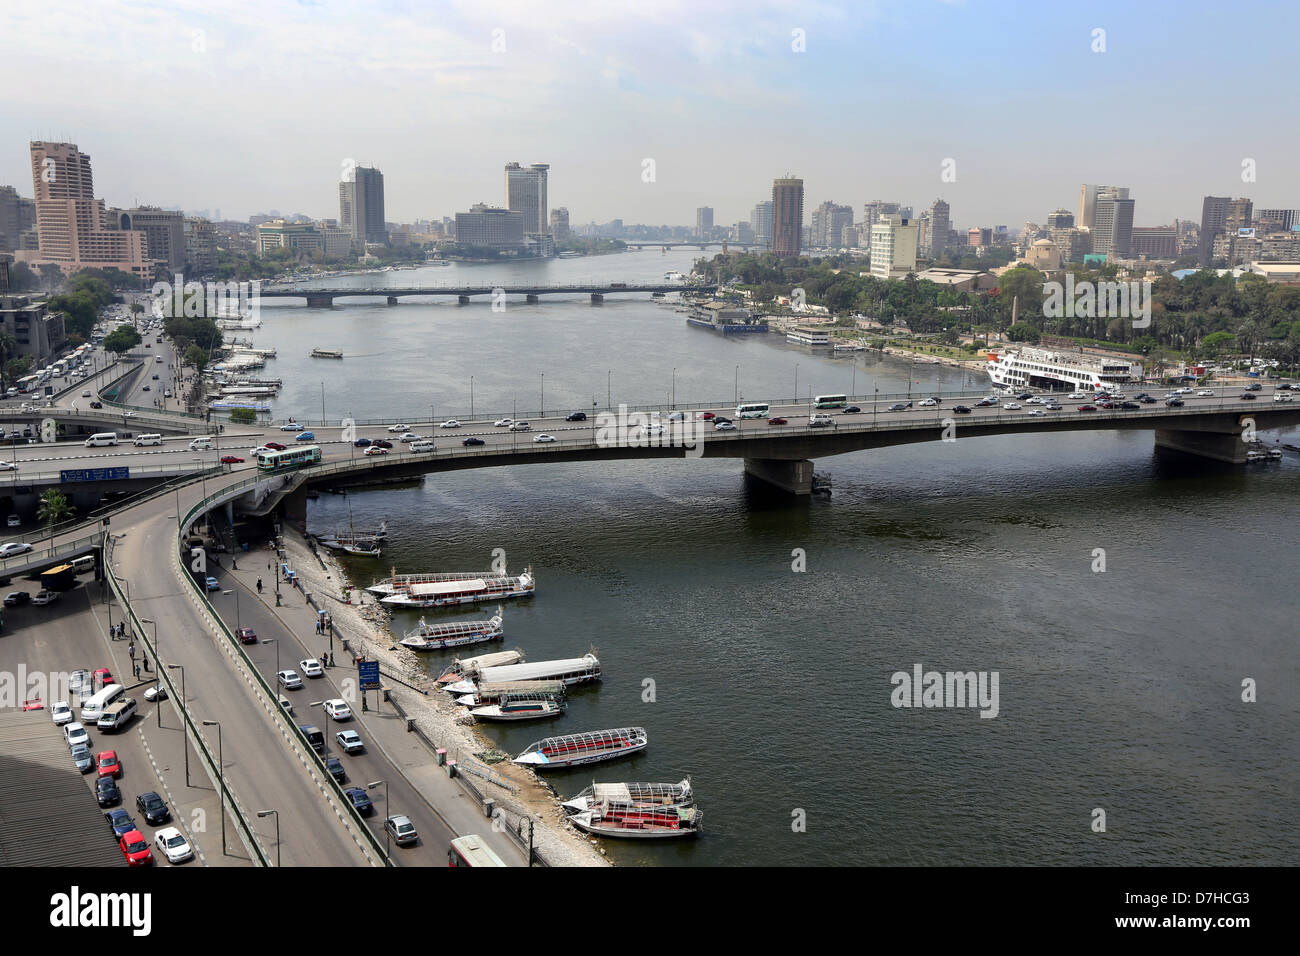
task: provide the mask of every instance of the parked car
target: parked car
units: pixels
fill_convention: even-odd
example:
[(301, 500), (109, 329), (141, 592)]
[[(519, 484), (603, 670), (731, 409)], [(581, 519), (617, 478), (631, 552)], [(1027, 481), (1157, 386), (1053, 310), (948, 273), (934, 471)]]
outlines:
[(318, 660), (309, 658), (300, 661), (300, 666), (305, 676), (309, 678), (319, 678), (323, 677), (323, 670), (322, 666)]
[(97, 772), (99, 777), (110, 776), (116, 779), (122, 775), (122, 767), (119, 759), (115, 751), (111, 750), (99, 753), (96, 758)]
[(105, 820), (109, 825), (115, 837), (119, 838), (126, 833), (138, 828), (127, 810), (123, 808), (119, 808), (103, 813)]
[(467, 437), (462, 442), (462, 446), (477, 446), (484, 445), (485, 441), (482, 439), (474, 437)]
[(79, 722), (73, 722), (64, 725), (64, 732), (65, 740), (70, 749), (80, 746), (89, 746), (90, 741), (88, 732), (84, 726)]
[(346, 754), (360, 753), (366, 749), (362, 739), (356, 731), (350, 730), (336, 732), (336, 739)]
[(579, 422), (588, 420), (585, 412), (578, 411), (580, 412), (574, 412), (565, 417), (567, 422)]
[(353, 788), (345, 790), (346, 795), (354, 808), (361, 816), (368, 816), (372, 815), (374, 811), (373, 804), (365, 790), (361, 788)]
[(406, 815), (392, 815), (385, 820), (385, 828), (392, 837), (393, 841), (400, 846), (416, 842), (418, 838), (418, 834), (414, 826)]
[(156, 825), (167, 822), (171, 817), (170, 811), (166, 804), (156, 792), (148, 791), (136, 796), (136, 807), (150, 825)]
[(53, 721), (56, 726), (62, 726), (70, 722), (75, 718), (71, 707), (67, 701), (60, 701), (53, 704), (51, 711), (51, 716)]
[(74, 764), (79, 771), (84, 774), (90, 771), (94, 766), (93, 756), (87, 745), (78, 745), (72, 749), (71, 753)]
[(114, 777), (110, 775), (98, 777), (95, 784), (96, 798), (99, 807), (111, 807), (121, 802), (121, 793)]
[(175, 865), (193, 858), (193, 852), (189, 843), (176, 827), (168, 827), (160, 830), (155, 834), (155, 844), (159, 850), (171, 864)]
[(119, 842), (119, 848), (129, 866), (142, 866), (151, 865), (153, 860), (149, 845), (140, 831), (133, 829), (121, 836)]

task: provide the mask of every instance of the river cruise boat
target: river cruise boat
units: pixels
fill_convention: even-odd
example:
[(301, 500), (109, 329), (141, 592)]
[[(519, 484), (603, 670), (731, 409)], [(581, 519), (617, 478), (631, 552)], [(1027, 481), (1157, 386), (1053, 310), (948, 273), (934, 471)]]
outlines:
[(417, 627), (404, 635), (400, 643), (404, 646), (417, 651), (441, 650), (503, 638), (502, 615), (499, 608), (498, 613), (489, 619), (428, 624), (421, 618)]
[(343, 351), (317, 348), (313, 348), (310, 353), (310, 357), (316, 358), (335, 359), (344, 359)]
[(813, 347), (828, 347), (832, 345), (830, 332), (828, 328), (809, 327), (800, 326), (787, 330), (786, 337), (788, 343)]
[(418, 608), (441, 607), (530, 596), (535, 592), (535, 584), (530, 569), (517, 576), (495, 574), (480, 576), (453, 576), (450, 580), (414, 582), (394, 590), (381, 598), (381, 603), (389, 606)]
[(586, 732), (548, 738), (534, 743), (512, 761), (517, 765), (533, 767), (537, 769), (563, 768), (604, 761), (632, 754), (644, 749), (649, 743), (644, 728), (634, 727)]
[(1109, 356), (1075, 350), (1036, 348), (1026, 346), (989, 350), (986, 369), (993, 384), (1001, 388), (1040, 388), (1053, 391), (1110, 390), (1123, 385), (1140, 385), (1143, 375), (1142, 365), (1117, 356)]
[(501, 721), (516, 721), (549, 718), (561, 715), (567, 707), (564, 701), (547, 697), (538, 699), (505, 699), (499, 703), (472, 708), (469, 712), (476, 720)]
[(461, 680), (475, 678), (484, 667), (503, 666), (519, 663), (524, 660), (524, 654), (518, 650), (510, 650), (490, 653), (467, 658), (457, 658), (437, 680), (439, 685), (453, 683)]
[(533, 698), (548, 697), (560, 700), (566, 696), (566, 688), (562, 681), (552, 680), (529, 681), (481, 682), (475, 684), (475, 692), (453, 697), (454, 702), (463, 706), (472, 707), (501, 702), (505, 698), (512, 696), (528, 695)]
[[(561, 681), (567, 687), (600, 681), (603, 677), (599, 661), (594, 654), (588, 653), (584, 657), (482, 668), (479, 672), (479, 681), (484, 682), (550, 680)], [(474, 681), (460, 681), (443, 686), (449, 692), (459, 694), (475, 693), (477, 689)]]

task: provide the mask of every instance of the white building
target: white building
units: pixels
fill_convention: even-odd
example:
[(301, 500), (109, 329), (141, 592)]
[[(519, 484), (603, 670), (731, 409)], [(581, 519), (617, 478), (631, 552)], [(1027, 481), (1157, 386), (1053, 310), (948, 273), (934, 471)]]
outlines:
[(882, 279), (901, 279), (916, 270), (918, 231), (916, 223), (912, 220), (895, 214), (888, 214), (881, 217), (871, 228), (870, 271), (873, 276)]

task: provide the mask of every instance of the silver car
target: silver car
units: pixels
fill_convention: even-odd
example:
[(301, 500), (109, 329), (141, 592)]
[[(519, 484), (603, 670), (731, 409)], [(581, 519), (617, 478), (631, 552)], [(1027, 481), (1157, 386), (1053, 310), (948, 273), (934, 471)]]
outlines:
[(406, 815), (392, 815), (385, 820), (385, 828), (399, 846), (417, 842), (418, 834), (414, 826)]

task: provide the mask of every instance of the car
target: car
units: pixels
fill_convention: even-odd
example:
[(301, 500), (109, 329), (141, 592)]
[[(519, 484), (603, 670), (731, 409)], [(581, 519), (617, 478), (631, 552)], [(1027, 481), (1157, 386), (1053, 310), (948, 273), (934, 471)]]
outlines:
[(1092, 412), (1098, 410), (1095, 405), (1087, 404), (1083, 404), (1078, 406), (1078, 411), (1083, 412)]
[(272, 441), (265, 443), (264, 447), (271, 450), (278, 451), (282, 451), (287, 450), (287, 445)]
[(249, 450), (249, 457), (256, 458), (263, 454), (265, 454), (275, 450), (266, 445), (263, 445)]
[(1211, 389), (1201, 389), (1196, 392), (1197, 397), (1215, 397), (1215, 392)]
[[(159, 380), (160, 376), (157, 374), (153, 374), (152, 376), (152, 380)], [(86, 396), (90, 394), (85, 392)]]
[(986, 398), (975, 403), (975, 407), (992, 407), (998, 404), (997, 400)]
[(283, 425), (279, 426), (279, 430), (283, 432), (296, 432), (301, 430), (302, 426), (292, 419)]
[(1028, 415), (1036, 417), (1042, 417), (1046, 415), (1046, 411), (1040, 408), (1036, 408), (1029, 411)]
[(361, 816), (369, 816), (373, 814), (374, 810), (373, 804), (367, 793), (364, 789), (355, 787), (346, 789), (345, 793), (353, 807)]
[(912, 407), (912, 402), (907, 402), (905, 403), (894, 403), (888, 407), (887, 411), (892, 412), (900, 412)]
[(1062, 405), (1053, 402), (1044, 406), (1046, 411), (1059, 411), (1063, 409)]
[(774, 417), (768, 419), (767, 422), (770, 425), (784, 425), (788, 424), (788, 420), (782, 417)]
[(103, 407), (102, 402), (96, 401), (92, 401), (90, 404), (90, 408), (95, 409), (102, 409)]
[(220, 463), (227, 464), (244, 463), (245, 459), (242, 457), (231, 455), (225, 455), (220, 458)]
[(1168, 407), (1182, 407), (1184, 404), (1183, 400), (1175, 396), (1175, 397), (1166, 398), (1165, 403)]
[(1256, 382), (1248, 384), (1247, 389), (1250, 391), (1258, 391), (1262, 389), (1261, 383)]
[(141, 866), (152, 865), (153, 860), (149, 845), (141, 832), (137, 829), (132, 829), (120, 837), (119, 848), (129, 866)]
[(1138, 400), (1143, 404), (1154, 404), (1158, 401), (1156, 398), (1149, 395), (1147, 395)]
[(168, 694), (166, 688), (160, 683), (145, 690), (143, 695), (145, 700), (151, 703), (168, 699)]
[(580, 412), (574, 412), (568, 415), (565, 420), (569, 422), (579, 422), (588, 420), (585, 412), (578, 411)]
[(387, 450), (391, 450), (393, 447), (392, 443), (386, 440), (373, 440), (371, 447), (381, 448)]
[(258, 642), (257, 634), (251, 627), (238, 627), (236, 634), (239, 641), (244, 644), (253, 644)]
[(293, 712), (293, 705), (287, 698), (282, 695), (278, 695), (278, 700), (280, 705), (285, 712), (292, 714)]
[(0, 471), (18, 471), (19, 467), (16, 463), (7, 461), (0, 461)]
[(1105, 409), (1113, 409), (1116, 407), (1116, 403), (1108, 399), (1104, 399), (1096, 402), (1098, 408)]
[(96, 757), (97, 776), (110, 776), (116, 779), (122, 775), (122, 767), (119, 759), (115, 751), (111, 750), (99, 753)]
[(137, 826), (127, 810), (123, 807), (103, 813), (104, 819), (109, 824), (114, 836), (119, 838), (126, 833), (137, 829)]
[(447, 420), (439, 425), (440, 428), (449, 429), (462, 427), (460, 421), (454, 420)]
[(1032, 393), (1026, 392), (1022, 392), (1016, 396), (1016, 401), (1026, 401), (1032, 397)]
[(494, 427), (508, 427), (513, 424), (513, 420), (508, 418), (504, 418), (494, 422)]
[(934, 407), (940, 405), (940, 400), (933, 398), (928, 398), (919, 403), (921, 407)]
[(304, 431), (295, 436), (295, 440), (302, 442), (316, 440), (316, 437), (312, 431)]
[(398, 440), (405, 443), (422, 440), (425, 437), (412, 432), (407, 432), (402, 434)]
[(697, 420), (710, 421), (716, 417), (715, 412), (707, 411), (697, 413)]
[(29, 603), (31, 599), (31, 594), (26, 591), (16, 591), (8, 594), (4, 599), (4, 606), (9, 607), (14, 607), (23, 605)]
[(1024, 404), (1031, 405), (1042, 405), (1046, 403), (1046, 400), (1040, 396), (1035, 396), (1028, 399)]
[(485, 440), (475, 437), (467, 437), (462, 442), (462, 446), (480, 446), (485, 444)]
[(295, 671), (291, 670), (282, 670), (277, 673), (277, 680), (280, 685), (286, 689), (290, 690), (301, 689), (303, 685), (301, 679)]
[(51, 715), (53, 722), (57, 726), (62, 726), (73, 721), (74, 715), (71, 707), (67, 701), (58, 701), (51, 706)]
[(87, 398), (92, 397), (92, 392), (88, 389), (82, 391), (81, 396)]
[(30, 552), (34, 549), (31, 544), (23, 542), (11, 542), (0, 545), (0, 558), (6, 558)]
[(176, 827), (168, 827), (157, 831), (155, 835), (155, 844), (164, 857), (173, 865), (184, 862), (193, 858), (193, 851), (189, 843)]
[(416, 842), (418, 838), (418, 834), (414, 826), (406, 815), (393, 815), (385, 819), (385, 830), (391, 835), (394, 842), (401, 846)]
[(372, 456), (387, 455), (389, 450), (377, 445), (373, 445), (364, 450), (364, 456)]
[(1140, 392), (1135, 395), (1133, 399), (1140, 401), (1144, 398), (1147, 397), (1148, 393)]
[(319, 678), (323, 677), (323, 669), (321, 664), (317, 659), (304, 659), (299, 662), (305, 676), (309, 678)]
[(19, 527), (21, 523), (21, 520), (17, 514), (9, 514), (6, 519), (6, 523), (8, 527)]
[(64, 725), (64, 732), (65, 740), (70, 749), (80, 746), (89, 746), (89, 735), (85, 727), (79, 722), (74, 721)]
[(395, 423), (387, 428), (387, 432), (396, 434), (403, 432), (409, 429), (410, 425), (403, 423)]
[(529, 431), (531, 427), (528, 421), (514, 421), (509, 426), (509, 430), (513, 432), (516, 431)]
[(724, 431), (737, 430), (737, 427), (731, 421), (724, 421), (720, 422), (716, 422), (714, 426), (716, 431)]
[(340, 698), (325, 700), (322, 705), (326, 713), (335, 721), (342, 721), (351, 720), (353, 715), (346, 702)]
[(361, 448), (369, 447), (372, 443), (371, 439), (362, 437), (357, 439), (353, 443), (354, 447)]
[(69, 679), (69, 689), (81, 697), (87, 696), (93, 693), (93, 678), (91, 672), (85, 669), (79, 669), (72, 672)]
[[(557, 441), (553, 436), (546, 434), (539, 434), (533, 437), (534, 443), (551, 443)], [(662, 432), (662, 426), (657, 426)]]
[(352, 730), (338, 731), (335, 736), (338, 743), (345, 753), (350, 754), (359, 753), (365, 751), (365, 746), (362, 739), (356, 731)]
[(147, 791), (137, 796), (136, 801), (136, 807), (150, 825), (156, 825), (166, 822), (171, 819), (171, 813), (165, 802), (156, 792)]
[(953, 407), (953, 412), (961, 414), (968, 414), (972, 413), (972, 409), (968, 406), (959, 404)]
[(326, 768), (335, 781), (341, 784), (346, 783), (348, 778), (344, 767), (341, 761), (336, 757), (328, 757), (326, 760)]
[(55, 602), (59, 597), (59, 592), (43, 589), (32, 597), (31, 604), (38, 606), (45, 606)]
[(1023, 407), (1019, 403), (1015, 402), (1007, 402), (1002, 405), (1003, 410), (1019, 410)]
[(96, 799), (99, 807), (111, 807), (121, 802), (121, 792), (113, 776), (100, 776), (95, 783)]
[(1133, 401), (1125, 401), (1120, 403), (1118, 407), (1123, 410), (1137, 410), (1141, 408), (1141, 404)]
[(665, 433), (665, 426), (658, 423), (649, 423), (641, 426), (638, 433), (645, 435), (656, 435)]
[(221, 590), (221, 585), (218, 579), (208, 575), (205, 580), (205, 589), (209, 592), (217, 591)]
[(84, 774), (93, 769), (94, 763), (93, 756), (87, 746), (80, 745), (73, 748), (71, 752), (72, 758), (77, 769)]
[(862, 409), (858, 406), (854, 405), (848, 405), (842, 410), (842, 414), (856, 414), (861, 413)]
[(142, 387), (142, 391), (146, 392), (151, 391), (151, 386), (147, 384)]

